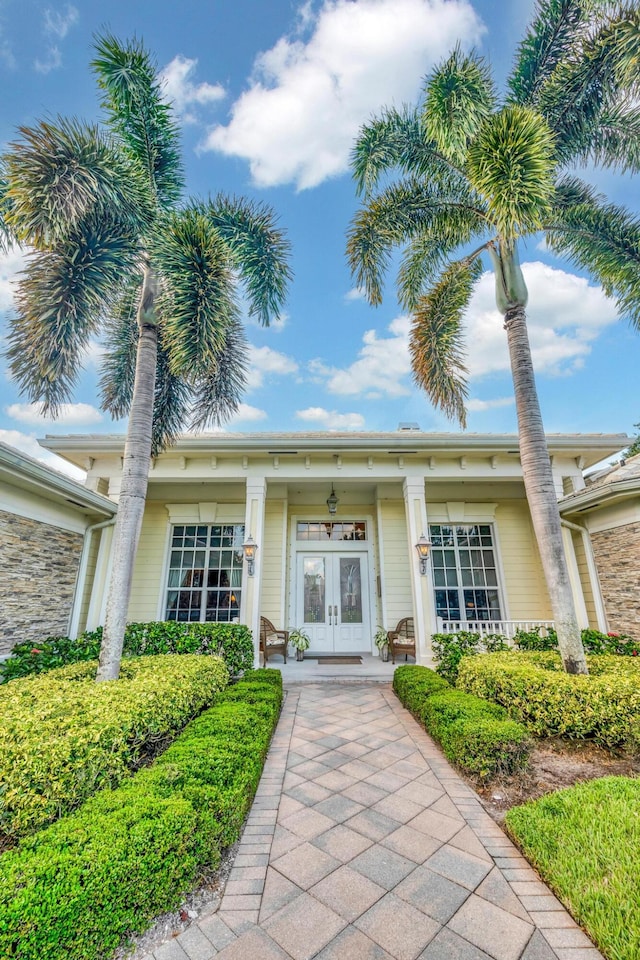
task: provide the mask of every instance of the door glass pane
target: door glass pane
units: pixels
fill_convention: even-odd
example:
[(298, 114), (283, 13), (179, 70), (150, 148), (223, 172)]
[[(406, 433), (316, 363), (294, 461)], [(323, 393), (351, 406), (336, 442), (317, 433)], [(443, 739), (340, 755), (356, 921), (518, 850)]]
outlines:
[(340, 557), (340, 615), (342, 623), (362, 623), (362, 595), (360, 562), (359, 558)]
[(325, 623), (325, 593), (326, 585), (325, 562), (324, 557), (312, 558), (306, 557), (303, 561), (304, 605), (304, 623)]

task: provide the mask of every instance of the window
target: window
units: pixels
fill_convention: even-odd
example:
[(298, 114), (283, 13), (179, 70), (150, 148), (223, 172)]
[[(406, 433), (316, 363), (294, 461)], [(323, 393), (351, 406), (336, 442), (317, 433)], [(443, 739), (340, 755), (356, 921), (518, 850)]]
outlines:
[(230, 621), (239, 615), (242, 583), (244, 524), (229, 525), (179, 525), (173, 527), (169, 566), (165, 619), (183, 621)]
[(432, 544), (432, 562), (437, 616), (447, 620), (467, 621), (498, 620), (501, 616), (496, 561), (491, 526), (487, 524), (463, 525), (430, 525), (430, 536)]
[(366, 522), (342, 521), (323, 521), (319, 522), (297, 522), (296, 539), (311, 541), (363, 541), (367, 540)]

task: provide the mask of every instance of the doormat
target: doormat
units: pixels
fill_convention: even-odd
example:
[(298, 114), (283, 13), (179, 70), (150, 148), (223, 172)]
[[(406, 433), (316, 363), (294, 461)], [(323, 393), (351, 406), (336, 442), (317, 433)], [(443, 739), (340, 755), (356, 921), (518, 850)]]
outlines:
[(338, 665), (357, 665), (362, 664), (362, 656), (356, 656), (324, 655), (319, 655), (312, 658), (317, 660), (319, 664)]

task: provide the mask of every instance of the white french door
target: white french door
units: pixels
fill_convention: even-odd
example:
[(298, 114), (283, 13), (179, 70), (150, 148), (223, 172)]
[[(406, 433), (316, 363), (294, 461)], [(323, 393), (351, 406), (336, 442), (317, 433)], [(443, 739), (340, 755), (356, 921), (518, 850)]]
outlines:
[(311, 639), (310, 651), (315, 652), (371, 652), (371, 644), (368, 554), (365, 552), (338, 552), (311, 551), (297, 553), (296, 578), (296, 626), (302, 626)]

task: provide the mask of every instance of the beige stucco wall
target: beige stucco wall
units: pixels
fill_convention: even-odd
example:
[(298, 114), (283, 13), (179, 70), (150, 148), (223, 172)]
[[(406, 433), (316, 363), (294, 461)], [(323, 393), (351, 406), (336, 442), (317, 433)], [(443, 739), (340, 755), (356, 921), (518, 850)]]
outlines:
[(67, 634), (83, 540), (83, 534), (62, 529), (54, 525), (20, 516), (0, 510), (0, 568), (2, 580), (0, 610), (0, 655), (7, 654), (16, 643), (24, 641), (37, 641), (50, 636)]
[(505, 618), (513, 620), (543, 620), (552, 619), (552, 615), (542, 567), (526, 501), (522, 500), (498, 502), (495, 513), (495, 528), (497, 532), (497, 546), (502, 572), (506, 604)]
[(285, 528), (286, 516), (286, 501), (281, 499), (275, 500), (266, 499), (265, 506), (264, 537), (262, 564), (262, 578), (260, 604), (260, 614), (271, 620), (277, 627), (285, 629), (285, 602), (286, 548)]
[(412, 615), (413, 609), (411, 586), (411, 575), (407, 536), (407, 529), (404, 500), (384, 500), (379, 503), (379, 513), (382, 543), (381, 589), (384, 599), (385, 621), (383, 625), (388, 629), (393, 629), (401, 618)]

